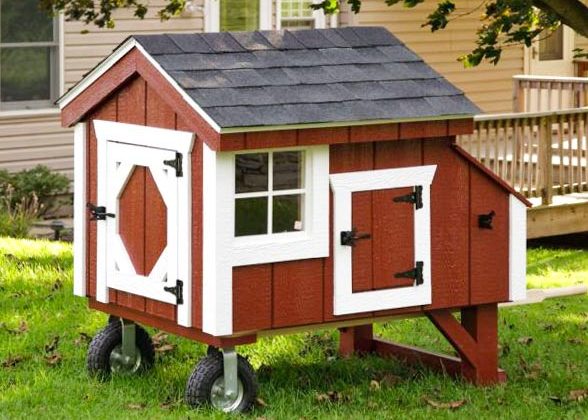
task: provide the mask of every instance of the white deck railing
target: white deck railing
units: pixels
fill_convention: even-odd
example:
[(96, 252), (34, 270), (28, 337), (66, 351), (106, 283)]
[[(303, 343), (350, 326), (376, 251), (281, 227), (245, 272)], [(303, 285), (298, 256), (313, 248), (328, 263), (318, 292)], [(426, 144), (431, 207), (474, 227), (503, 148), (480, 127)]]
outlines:
[(505, 114), (482, 115), (475, 117), (475, 130), (473, 134), (459, 137), (457, 142), (486, 166), (509, 183), (516, 189), (528, 197), (542, 197), (542, 204), (550, 204), (554, 194), (562, 195), (577, 192), (588, 191), (588, 149), (587, 144), (588, 122), (588, 107), (580, 109), (561, 110), (553, 112), (529, 112)]
[(567, 77), (545, 76), (517, 75), (513, 77), (513, 112), (536, 112), (562, 110), (567, 109), (580, 108), (588, 106), (588, 78), (582, 77)]

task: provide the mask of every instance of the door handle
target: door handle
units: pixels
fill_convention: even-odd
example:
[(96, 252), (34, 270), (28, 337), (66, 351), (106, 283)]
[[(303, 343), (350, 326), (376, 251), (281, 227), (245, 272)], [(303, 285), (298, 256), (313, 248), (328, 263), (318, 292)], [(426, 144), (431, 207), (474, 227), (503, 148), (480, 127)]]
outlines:
[(92, 203), (87, 203), (87, 206), (90, 211), (91, 216), (90, 220), (93, 221), (104, 220), (108, 217), (114, 218), (116, 216), (112, 213), (107, 213), (106, 207), (104, 206), (97, 206)]
[(368, 239), (372, 238), (370, 233), (358, 233), (355, 227), (350, 231), (340, 231), (340, 239), (341, 245), (350, 246), (356, 246), (355, 242), (358, 240)]

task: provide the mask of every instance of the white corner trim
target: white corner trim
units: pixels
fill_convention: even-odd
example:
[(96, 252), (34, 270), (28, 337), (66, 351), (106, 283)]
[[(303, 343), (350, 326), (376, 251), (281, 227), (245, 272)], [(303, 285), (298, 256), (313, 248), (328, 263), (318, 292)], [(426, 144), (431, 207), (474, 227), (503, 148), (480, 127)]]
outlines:
[[(96, 266), (96, 301), (104, 303), (109, 303), (109, 296), (107, 282), (107, 228), (106, 223), (97, 223)], [(96, 120), (93, 123), (97, 139), (97, 190), (96, 205), (103, 205), (100, 203), (106, 203), (108, 193), (106, 180), (108, 171), (107, 148), (107, 139), (98, 135), (98, 131), (96, 125)]]
[[(330, 176), (333, 193), (334, 210), (333, 227), (334, 289), (334, 315), (341, 315), (430, 304), (432, 299), (431, 274), (430, 201), (430, 188), (436, 169), (436, 165), (335, 174)], [(352, 288), (352, 247), (340, 245), (340, 232), (352, 230), (352, 192), (408, 187), (422, 185), (423, 208), (414, 211), (414, 237), (415, 261), (422, 261), (424, 283), (418, 286), (353, 293)]]
[(86, 150), (87, 142), (86, 138), (87, 132), (87, 127), (86, 123), (77, 123), (74, 129), (74, 243), (73, 247), (74, 253), (74, 294), (78, 296), (86, 296), (87, 289), (86, 266), (86, 242), (87, 238), (86, 231), (86, 220), (87, 216), (86, 201), (86, 179), (87, 161)]
[(188, 153), (192, 150), (194, 134), (190, 132), (172, 130), (117, 122), (98, 120), (94, 120), (94, 125), (97, 138), (101, 141), (110, 141), (136, 145), (144, 147), (161, 148), (177, 151), (183, 154)]
[(218, 238), (219, 233), (226, 229), (226, 217), (234, 217), (231, 213), (226, 211), (219, 202), (219, 193), (217, 189), (217, 181), (219, 174), (223, 172), (219, 167), (224, 163), (217, 158), (217, 153), (203, 143), (203, 186), (202, 197), (203, 213), (203, 240), (202, 244), (203, 260), (202, 303), (202, 326), (203, 332), (217, 336), (230, 335), (232, 331), (232, 265), (226, 252)]
[(509, 198), (509, 289), (509, 301), (518, 301), (526, 299), (526, 243), (527, 221), (527, 207), (518, 198), (511, 194)]

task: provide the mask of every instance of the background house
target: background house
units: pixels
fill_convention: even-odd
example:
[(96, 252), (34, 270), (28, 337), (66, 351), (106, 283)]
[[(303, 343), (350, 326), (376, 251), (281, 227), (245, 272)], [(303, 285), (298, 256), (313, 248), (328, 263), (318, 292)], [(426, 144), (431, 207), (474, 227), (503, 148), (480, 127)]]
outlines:
[[(507, 49), (499, 66), (484, 64), (474, 69), (465, 70), (455, 58), (472, 50), (479, 18), (477, 13), (465, 16), (452, 23), (448, 29), (434, 34), (420, 26), (437, 2), (431, 0), (414, 9), (386, 6), (384, 0), (364, 0), (361, 13), (356, 15), (344, 10), (340, 15), (325, 17), (321, 12), (310, 12), (307, 7), (311, 0), (193, 0), (183, 15), (162, 23), (155, 13), (166, 1), (150, 0), (151, 10), (144, 20), (138, 20), (128, 11), (116, 12), (116, 29), (100, 29), (77, 22), (67, 22), (62, 18), (49, 18), (39, 12), (33, 13), (39, 0), (0, 1), (0, 168), (18, 170), (42, 164), (71, 175), (73, 170), (73, 132), (61, 128), (57, 109), (52, 102), (78, 81), (116, 46), (131, 34), (176, 33), (227, 30), (318, 28), (352, 25), (385, 26), (450, 81), (460, 88), (485, 112), (512, 112), (512, 76), (518, 74), (556, 74), (560, 76), (575, 76), (584, 71), (572, 57), (573, 46), (588, 46), (588, 40), (577, 37), (572, 31), (565, 28), (557, 35), (530, 49), (520, 46)], [(478, 1), (457, 0), (458, 7), (476, 8)]]

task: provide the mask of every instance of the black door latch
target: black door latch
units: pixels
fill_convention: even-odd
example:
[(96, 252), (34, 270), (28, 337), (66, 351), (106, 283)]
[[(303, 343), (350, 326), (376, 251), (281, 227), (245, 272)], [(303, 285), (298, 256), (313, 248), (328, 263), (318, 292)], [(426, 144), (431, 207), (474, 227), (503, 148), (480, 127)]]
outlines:
[(495, 211), (492, 210), (490, 213), (486, 214), (482, 214), (478, 216), (478, 224), (479, 228), (484, 229), (493, 229), (492, 223), (493, 221), (494, 216), (496, 215)]
[(397, 273), (393, 276), (396, 278), (405, 278), (414, 279), (416, 285), (420, 285), (424, 283), (423, 274), (423, 269), (424, 263), (421, 261), (417, 261), (415, 267), (411, 270), (404, 272)]
[(106, 208), (105, 206), (97, 206), (92, 203), (87, 203), (87, 207), (90, 211), (91, 216), (90, 220), (106, 220), (106, 217), (109, 217), (113, 218), (116, 216), (112, 213), (107, 213)]
[(176, 304), (182, 304), (184, 303), (183, 296), (183, 283), (181, 280), (177, 280), (176, 285), (177, 286), (167, 287), (163, 287), (164, 291), (165, 291), (172, 294), (177, 297), (176, 298)]
[(341, 231), (340, 235), (340, 239), (341, 245), (350, 246), (354, 247), (357, 240), (367, 239), (371, 239), (371, 235), (368, 233), (358, 233), (355, 227), (350, 231)]
[(400, 196), (393, 198), (393, 201), (396, 202), (413, 203), (417, 210), (423, 207), (423, 203), (422, 196), (423, 187), (419, 185), (420, 186), (415, 186), (412, 193), (406, 195)]

